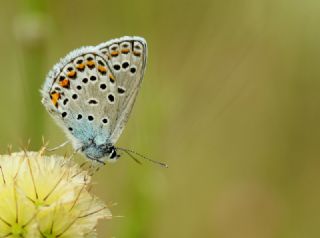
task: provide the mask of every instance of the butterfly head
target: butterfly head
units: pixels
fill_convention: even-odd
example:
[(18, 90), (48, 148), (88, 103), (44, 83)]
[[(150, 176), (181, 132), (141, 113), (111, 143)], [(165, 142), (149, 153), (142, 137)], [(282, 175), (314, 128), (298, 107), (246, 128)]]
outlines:
[(92, 160), (104, 163), (104, 161), (111, 162), (115, 162), (120, 156), (117, 152), (116, 147), (112, 144), (110, 143), (98, 144), (93, 140), (92, 140), (91, 144), (87, 146), (83, 146), (82, 148), (82, 152), (84, 153), (86, 157)]
[(116, 147), (115, 148), (112, 144), (108, 149), (107, 153), (108, 153), (107, 161), (111, 163), (115, 162), (120, 156), (117, 152)]

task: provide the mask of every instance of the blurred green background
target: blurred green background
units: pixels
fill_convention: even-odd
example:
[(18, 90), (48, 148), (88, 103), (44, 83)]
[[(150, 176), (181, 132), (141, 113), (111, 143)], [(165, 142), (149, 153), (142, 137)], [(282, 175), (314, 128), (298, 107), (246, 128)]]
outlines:
[[(39, 91), (46, 74), (57, 61), (72, 49), (85, 45), (94, 45), (107, 40), (125, 35), (137, 35), (147, 38), (149, 50), (148, 64), (143, 84), (128, 125), (117, 145), (133, 149), (154, 159), (168, 162), (170, 169), (164, 169), (145, 162), (142, 167), (125, 157), (113, 165), (108, 165), (96, 174), (94, 192), (105, 201), (119, 203), (112, 210), (115, 217), (112, 221), (101, 221), (98, 227), (99, 237), (185, 237), (253, 238), (286, 237), (320, 237), (320, 125), (320, 13), (320, 2), (312, 0), (244, 0), (150, 1), (146, 0), (128, 1), (79, 1), (63, 0), (49, 1), (35, 0), (8, 1), (0, 0), (0, 41), (1, 45), (0, 68), (0, 110), (1, 152), (5, 154), (7, 144), (12, 144), (15, 151), (31, 138), (31, 149), (36, 150), (41, 144), (42, 134), (54, 146), (65, 141), (65, 135), (49, 116), (41, 104)], [(57, 153), (72, 152), (70, 147)]]

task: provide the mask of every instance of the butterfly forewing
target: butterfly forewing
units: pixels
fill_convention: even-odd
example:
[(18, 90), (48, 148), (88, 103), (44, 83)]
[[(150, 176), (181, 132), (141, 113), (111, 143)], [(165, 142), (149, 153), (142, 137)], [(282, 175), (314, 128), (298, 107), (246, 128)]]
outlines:
[(139, 37), (125, 37), (109, 41), (98, 46), (99, 49), (109, 64), (115, 76), (116, 94), (118, 97), (116, 100), (116, 107), (117, 113), (116, 120), (116, 124), (111, 136), (111, 142), (115, 143), (118, 139), (127, 121), (139, 90), (141, 82), (143, 78), (146, 62), (147, 52), (147, 48), (145, 40)]

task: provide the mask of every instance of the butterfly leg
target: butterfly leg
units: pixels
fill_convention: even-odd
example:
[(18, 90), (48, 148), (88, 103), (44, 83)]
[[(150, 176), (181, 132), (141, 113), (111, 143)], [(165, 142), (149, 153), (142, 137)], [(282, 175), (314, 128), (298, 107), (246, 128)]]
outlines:
[(82, 148), (77, 148), (79, 149), (74, 150), (72, 154), (68, 157), (69, 160), (73, 158), (74, 155), (78, 153), (81, 149)]
[(64, 147), (65, 146), (70, 142), (68, 141), (65, 142), (53, 148), (47, 149), (49, 148), (45, 149), (49, 152), (51, 152)]
[(99, 171), (99, 169), (105, 165), (105, 162), (99, 160), (95, 160), (93, 161), (92, 161), (88, 169), (89, 175), (92, 176), (97, 172)]

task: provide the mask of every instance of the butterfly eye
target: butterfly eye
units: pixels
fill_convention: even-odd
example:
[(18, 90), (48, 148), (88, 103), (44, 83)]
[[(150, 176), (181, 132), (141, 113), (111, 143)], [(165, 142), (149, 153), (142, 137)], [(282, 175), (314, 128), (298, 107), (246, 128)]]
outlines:
[(112, 147), (111, 152), (109, 156), (109, 160), (113, 160), (117, 159), (117, 154), (115, 149), (113, 148)]

